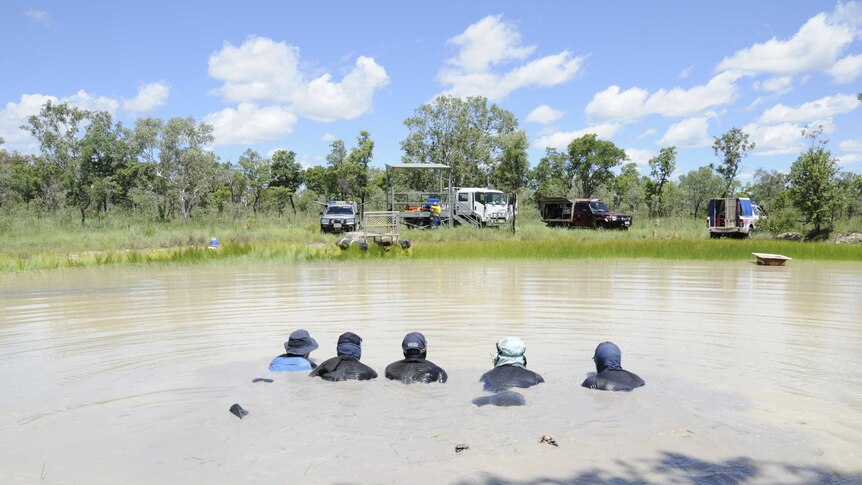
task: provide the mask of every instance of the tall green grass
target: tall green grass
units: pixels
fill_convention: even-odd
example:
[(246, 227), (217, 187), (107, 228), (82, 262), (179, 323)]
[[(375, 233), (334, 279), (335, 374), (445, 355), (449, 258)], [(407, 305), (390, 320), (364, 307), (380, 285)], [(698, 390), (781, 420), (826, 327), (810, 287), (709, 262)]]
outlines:
[[(365, 254), (355, 246), (344, 252), (334, 245), (339, 236), (318, 233), (316, 214), (282, 217), (255, 217), (197, 220), (187, 225), (178, 222), (166, 223), (128, 216), (93, 218), (83, 228), (72, 213), (47, 217), (20, 215), (0, 218), (0, 272), (113, 265), (240, 264), (259, 262), (288, 263), (306, 261), (381, 260), (406, 258), (436, 260), (447, 259), (532, 259), (643, 258), (705, 260), (750, 260), (752, 252), (778, 253), (797, 259), (845, 261), (862, 261), (862, 247), (829, 243), (801, 243), (774, 240), (764, 233), (747, 240), (709, 240), (703, 221), (681, 218), (656, 221), (637, 221), (629, 231), (609, 231), (550, 229), (535, 218), (521, 218), (514, 235), (510, 227), (481, 229), (468, 227), (442, 228), (435, 230), (402, 230), (401, 237), (414, 243), (412, 249), (404, 251), (397, 247), (387, 250), (373, 245)], [(220, 250), (206, 249), (212, 236), (221, 240)]]

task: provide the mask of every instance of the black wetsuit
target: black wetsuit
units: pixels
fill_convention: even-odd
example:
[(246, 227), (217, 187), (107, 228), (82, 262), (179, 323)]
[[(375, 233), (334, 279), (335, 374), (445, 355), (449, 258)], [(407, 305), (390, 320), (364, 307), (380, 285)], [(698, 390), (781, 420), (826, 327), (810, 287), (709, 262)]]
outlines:
[(610, 342), (604, 342), (597, 347), (594, 357), (595, 365), (596, 363), (597, 374), (589, 376), (582, 384), (583, 387), (594, 389), (609, 391), (630, 391), (638, 387), (644, 386), (645, 382), (637, 375), (628, 371), (623, 370), (621, 366), (621, 351), (616, 345)]
[(422, 383), (440, 382), (445, 383), (448, 377), (446, 373), (443, 369), (431, 362), (417, 356), (411, 356), (399, 361), (392, 363), (386, 367), (385, 372), (386, 378), (392, 380), (398, 380), (406, 384), (417, 382)]
[(483, 375), (480, 380), (484, 383), (484, 391), (499, 392), (504, 391), (513, 387), (526, 388), (544, 382), (542, 376), (523, 367), (515, 365), (503, 365), (494, 368)]
[(347, 355), (342, 355), (327, 360), (322, 363), (308, 375), (312, 377), (320, 377), (325, 380), (330, 381), (361, 380), (368, 380), (376, 378), (377, 374), (373, 369), (362, 363), (355, 357)]
[(597, 374), (589, 376), (582, 384), (583, 387), (594, 389), (609, 391), (630, 391), (638, 387), (644, 386), (645, 382), (637, 375), (628, 371), (622, 370), (607, 369)]

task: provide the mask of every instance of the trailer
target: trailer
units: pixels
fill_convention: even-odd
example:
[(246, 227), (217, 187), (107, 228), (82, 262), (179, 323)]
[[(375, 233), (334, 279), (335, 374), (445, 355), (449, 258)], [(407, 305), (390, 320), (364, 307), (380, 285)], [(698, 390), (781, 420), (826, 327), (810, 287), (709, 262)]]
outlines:
[(395, 211), (367, 211), (365, 215), (362, 231), (349, 232), (335, 242), (342, 250), (346, 250), (352, 245), (357, 245), (363, 251), (367, 251), (370, 244), (375, 244), (387, 250), (395, 246), (399, 246), (405, 250), (411, 247), (410, 241), (401, 239), (400, 234), (399, 214)]

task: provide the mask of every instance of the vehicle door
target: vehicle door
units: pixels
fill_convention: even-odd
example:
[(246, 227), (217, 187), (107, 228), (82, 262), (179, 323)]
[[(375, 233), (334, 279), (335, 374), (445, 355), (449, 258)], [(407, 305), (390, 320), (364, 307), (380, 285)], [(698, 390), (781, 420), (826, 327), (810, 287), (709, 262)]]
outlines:
[(592, 213), (587, 202), (577, 202), (574, 207), (573, 221), (573, 225), (577, 227), (588, 227), (593, 226), (593, 220)]
[(472, 214), (473, 204), (473, 192), (459, 191), (457, 195), (457, 199), (455, 208), (457, 215), (465, 216), (469, 216)]
[(487, 194), (483, 192), (476, 192), (472, 195), (474, 196), (473, 212), (476, 217), (481, 220), (485, 219), (487, 203)]

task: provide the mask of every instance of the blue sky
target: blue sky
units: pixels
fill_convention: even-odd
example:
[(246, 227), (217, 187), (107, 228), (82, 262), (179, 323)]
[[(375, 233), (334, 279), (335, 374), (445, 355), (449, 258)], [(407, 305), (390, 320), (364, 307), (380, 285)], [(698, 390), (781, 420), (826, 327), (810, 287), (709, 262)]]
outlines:
[(758, 147), (744, 162), (744, 178), (759, 167), (786, 171), (806, 145), (799, 132), (804, 124), (821, 124), (843, 169), (862, 173), (862, 103), (855, 99), (862, 86), (862, 3), (778, 1), (666, 2), (362, 2), (104, 2), (51, 2), (8, 0), (0, 4), (0, 132), (8, 149), (34, 152), (34, 141), (17, 128), (48, 99), (62, 100), (89, 109), (107, 109), (129, 126), (139, 116), (189, 116), (214, 124), (217, 139), (213, 149), (224, 160), (234, 160), (249, 146), (264, 154), (280, 147), (296, 151), (304, 165), (322, 164), (332, 138), (342, 138), (350, 147), (361, 129), (368, 130), (376, 142), (374, 164), (401, 160), (400, 142), (407, 134), (402, 121), (437, 94), (483, 95), (514, 113), (531, 140), (530, 161), (535, 165), (547, 146), (563, 147), (574, 137), (593, 132), (613, 141), (647, 172), (646, 161), (665, 145), (678, 146), (678, 174), (715, 161), (710, 141), (734, 126), (745, 129)]

